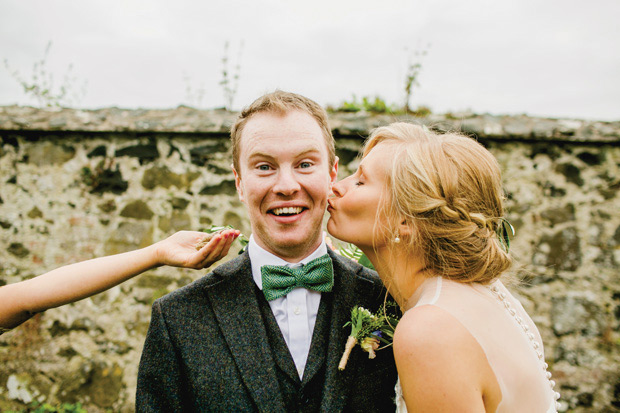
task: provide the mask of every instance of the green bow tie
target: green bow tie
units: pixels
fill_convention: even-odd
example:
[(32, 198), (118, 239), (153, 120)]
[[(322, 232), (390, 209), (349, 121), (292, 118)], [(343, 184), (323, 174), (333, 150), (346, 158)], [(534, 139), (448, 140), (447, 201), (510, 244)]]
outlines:
[(263, 292), (267, 300), (270, 301), (286, 295), (296, 287), (301, 287), (321, 292), (330, 292), (333, 286), (333, 267), (331, 258), (326, 254), (309, 262), (301, 267), (297, 268), (291, 268), (286, 266), (266, 265), (261, 267), (261, 271)]

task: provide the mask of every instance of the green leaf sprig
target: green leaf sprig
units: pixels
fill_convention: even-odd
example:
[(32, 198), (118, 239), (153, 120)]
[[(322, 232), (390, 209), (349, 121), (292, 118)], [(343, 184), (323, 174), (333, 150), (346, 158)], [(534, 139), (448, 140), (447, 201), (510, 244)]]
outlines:
[(497, 236), (502, 247), (507, 254), (509, 252), (510, 242), (510, 238), (515, 236), (515, 232), (514, 228), (507, 219), (501, 217), (496, 232)]
[(338, 251), (341, 255), (346, 257), (370, 269), (374, 270), (374, 267), (370, 261), (362, 251), (358, 247), (353, 244), (348, 244), (348, 245), (339, 249)]
[[(230, 225), (222, 226), (218, 226), (212, 225), (211, 227), (202, 231), (210, 234), (220, 232), (227, 229), (235, 229), (234, 227)], [(241, 234), (240, 234), (237, 239), (240, 243), (242, 247), (239, 252), (239, 254), (243, 253), (245, 250), (249, 242), (249, 240), (245, 235)]]

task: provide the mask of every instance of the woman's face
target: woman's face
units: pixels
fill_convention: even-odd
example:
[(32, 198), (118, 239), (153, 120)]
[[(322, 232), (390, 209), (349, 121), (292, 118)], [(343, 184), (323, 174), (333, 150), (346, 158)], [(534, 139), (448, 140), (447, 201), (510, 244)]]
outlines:
[[(331, 215), (327, 224), (327, 230), (335, 237), (343, 241), (355, 244), (363, 250), (365, 247), (380, 248), (385, 242), (385, 237), (375, 234), (377, 214), (388, 180), (388, 167), (391, 163), (394, 153), (393, 147), (386, 143), (380, 143), (371, 150), (362, 160), (356, 173), (340, 181), (333, 186), (334, 197), (328, 201), (328, 211)], [(379, 230), (379, 234), (383, 232)]]

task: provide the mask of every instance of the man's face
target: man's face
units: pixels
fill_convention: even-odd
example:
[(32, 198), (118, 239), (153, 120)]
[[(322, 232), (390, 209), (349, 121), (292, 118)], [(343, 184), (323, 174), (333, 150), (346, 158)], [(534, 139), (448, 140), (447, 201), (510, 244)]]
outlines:
[(248, 207), (253, 234), (258, 244), (269, 252), (291, 262), (299, 261), (319, 246), (322, 236), (322, 221), (326, 208), (327, 199), (337, 175), (337, 162), (330, 168), (328, 162), (328, 151), (321, 129), (316, 121), (310, 114), (295, 110), (282, 115), (264, 112), (253, 115), (244, 126), (240, 140), (239, 171), (234, 171), (237, 189), (241, 200)]

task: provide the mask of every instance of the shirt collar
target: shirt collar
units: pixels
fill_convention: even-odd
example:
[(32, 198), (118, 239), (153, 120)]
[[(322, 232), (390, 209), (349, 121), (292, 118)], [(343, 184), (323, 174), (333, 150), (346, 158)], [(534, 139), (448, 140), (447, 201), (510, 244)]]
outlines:
[(296, 267), (307, 264), (309, 262), (314, 259), (327, 254), (327, 247), (324, 240), (322, 240), (321, 244), (310, 254), (297, 263), (291, 263), (284, 260), (267, 251), (258, 245), (255, 240), (253, 234), (250, 235), (249, 243), (247, 247), (252, 269), (252, 275), (255, 282), (259, 289), (262, 290), (262, 284), (261, 267), (265, 265), (282, 265), (292, 267)]

